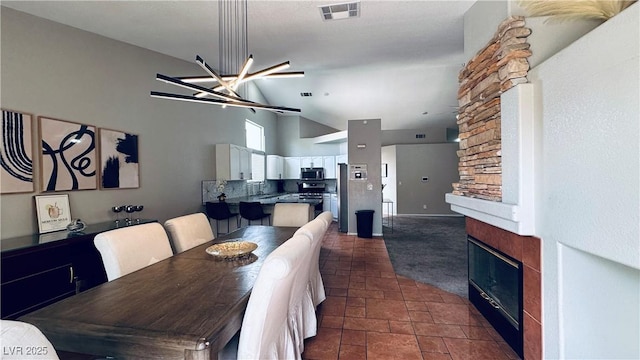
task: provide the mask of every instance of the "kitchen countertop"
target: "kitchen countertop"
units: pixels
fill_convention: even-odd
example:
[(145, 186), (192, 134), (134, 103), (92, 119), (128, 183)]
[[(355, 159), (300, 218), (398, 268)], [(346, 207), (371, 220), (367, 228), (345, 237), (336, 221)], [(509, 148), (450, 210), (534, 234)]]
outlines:
[(304, 203), (308, 203), (313, 206), (320, 204), (322, 201), (322, 199), (298, 199), (298, 193), (281, 193), (279, 194), (273, 194), (257, 195), (240, 197), (228, 198), (224, 201), (231, 205), (237, 205), (241, 202), (259, 202), (264, 205), (274, 205), (279, 202)]

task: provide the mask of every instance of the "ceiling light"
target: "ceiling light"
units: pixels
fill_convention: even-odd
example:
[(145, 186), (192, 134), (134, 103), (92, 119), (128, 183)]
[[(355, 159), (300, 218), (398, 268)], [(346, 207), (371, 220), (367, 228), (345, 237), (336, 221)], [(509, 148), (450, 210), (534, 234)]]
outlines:
[[(273, 73), (261, 76), (260, 79), (286, 78), (291, 78), (304, 77), (304, 72), (300, 71), (294, 72), (281, 72)], [(199, 83), (208, 83), (217, 82), (216, 79), (209, 76), (190, 76), (186, 77), (175, 77), (183, 82), (196, 84)], [(232, 74), (230, 75), (220, 75), (224, 81), (230, 81), (238, 77), (238, 74)], [(256, 74), (249, 74), (250, 77)]]
[(359, 17), (360, 13), (360, 1), (356, 2), (342, 3), (321, 6), (319, 7), (321, 14), (323, 20), (335, 20), (346, 19), (355, 17)]
[[(218, 105), (223, 107), (232, 106), (250, 108), (264, 109), (280, 113), (285, 112), (302, 112), (299, 109), (261, 104), (246, 99), (246, 89), (241, 85), (249, 81), (267, 78), (299, 77), (304, 76), (304, 72), (279, 72), (290, 67), (289, 61), (288, 61), (251, 73), (250, 68), (253, 62), (253, 55), (248, 55), (247, 46), (248, 41), (247, 32), (247, 0), (238, 0), (234, 1), (219, 1), (219, 27), (220, 61), (219, 68), (228, 74), (237, 69), (237, 74), (231, 75), (221, 75), (215, 70), (200, 56), (196, 55), (196, 63), (210, 76), (173, 77), (157, 74), (157, 80), (173, 85), (195, 91), (191, 96), (152, 91), (151, 97)], [(212, 83), (210, 89), (196, 84)], [(244, 55), (244, 62), (240, 66), (241, 55)]]
[(268, 110), (280, 113), (289, 112), (300, 112), (300, 109), (267, 105), (249, 101), (244, 99), (231, 101), (221, 100), (206, 98), (198, 98), (193, 96), (174, 94), (151, 91), (151, 97), (172, 100), (176, 100), (208, 104), (222, 105), (234, 107), (240, 107), (252, 109), (255, 108)]

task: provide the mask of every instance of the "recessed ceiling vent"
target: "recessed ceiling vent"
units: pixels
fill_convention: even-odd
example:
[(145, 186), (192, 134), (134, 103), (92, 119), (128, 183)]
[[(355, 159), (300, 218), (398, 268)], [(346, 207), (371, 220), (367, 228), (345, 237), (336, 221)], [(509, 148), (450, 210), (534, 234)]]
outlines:
[(312, 95), (312, 93), (310, 92), (301, 92), (300, 95), (302, 97), (311, 97)]
[(355, 17), (359, 17), (360, 13), (360, 2), (352, 2), (348, 3), (342, 3), (330, 5), (320, 6), (321, 15), (324, 20), (335, 20), (346, 19)]

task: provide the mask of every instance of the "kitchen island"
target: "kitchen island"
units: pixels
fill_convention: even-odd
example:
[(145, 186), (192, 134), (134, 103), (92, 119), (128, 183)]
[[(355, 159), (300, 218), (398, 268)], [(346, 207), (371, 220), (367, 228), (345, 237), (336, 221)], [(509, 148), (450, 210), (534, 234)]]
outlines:
[(322, 204), (322, 198), (301, 198), (298, 193), (278, 193), (274, 194), (270, 194), (246, 196), (241, 197), (227, 198), (225, 201), (231, 206), (236, 206), (241, 202), (259, 202), (263, 205), (274, 205), (279, 202), (284, 203), (307, 203), (314, 207)]
[(263, 210), (265, 213), (272, 214), (276, 203), (306, 203), (310, 205), (309, 220), (314, 218), (323, 211), (322, 198), (310, 198), (300, 197), (300, 194), (296, 193), (274, 193), (272, 194), (256, 195), (228, 198), (225, 201), (229, 206), (231, 212), (235, 213), (239, 213), (239, 202), (258, 202), (262, 204)]

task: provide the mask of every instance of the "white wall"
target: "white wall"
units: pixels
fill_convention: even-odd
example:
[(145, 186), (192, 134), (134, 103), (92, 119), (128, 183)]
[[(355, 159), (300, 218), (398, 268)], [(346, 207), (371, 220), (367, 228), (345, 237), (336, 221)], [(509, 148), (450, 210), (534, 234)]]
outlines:
[(543, 156), (536, 210), (536, 228), (543, 241), (543, 322), (545, 358), (640, 358), (640, 242), (640, 191), (640, 103), (639, 44), (638, 3), (624, 12), (603, 24), (532, 70), (528, 75), (540, 98), (542, 138), (539, 143)]
[(636, 269), (575, 249), (560, 243), (558, 247), (560, 261), (560, 270), (559, 297), (562, 305), (559, 322), (561, 357), (568, 359), (640, 359), (640, 353), (640, 272)]
[[(213, 144), (218, 143), (233, 143), (244, 145), (244, 119), (249, 119), (264, 126), (267, 137), (267, 151), (274, 149), (277, 116), (270, 112), (258, 111), (255, 115), (244, 109), (222, 109), (216, 106), (155, 99), (148, 96), (151, 90), (172, 92), (177, 90), (155, 80), (156, 73), (171, 75), (199, 74), (197, 65), (5, 8), (2, 8), (1, 30), (1, 104), (3, 108), (124, 131), (139, 135), (140, 171), (141, 188), (125, 190), (93, 190), (69, 192), (72, 216), (90, 223), (112, 220), (111, 205), (140, 204), (146, 206), (141, 216), (162, 221), (168, 218), (201, 210), (201, 180), (212, 179), (214, 166)], [(39, 193), (40, 185), (37, 180), (36, 193), (1, 195), (2, 238), (37, 233), (33, 195)], [(35, 160), (35, 178), (40, 179), (38, 156)], [(260, 94), (253, 89), (250, 93), (253, 100), (260, 101)]]
[(387, 214), (391, 213), (396, 216), (397, 212), (397, 207), (398, 203), (397, 198), (397, 172), (396, 149), (396, 145), (384, 146), (381, 149), (381, 158), (382, 164), (387, 164), (387, 177), (382, 177), (382, 184), (386, 184), (383, 190), (383, 199), (390, 199), (393, 203), (392, 209), (387, 209), (387, 205), (383, 206), (383, 214)]

